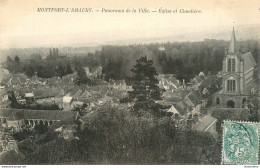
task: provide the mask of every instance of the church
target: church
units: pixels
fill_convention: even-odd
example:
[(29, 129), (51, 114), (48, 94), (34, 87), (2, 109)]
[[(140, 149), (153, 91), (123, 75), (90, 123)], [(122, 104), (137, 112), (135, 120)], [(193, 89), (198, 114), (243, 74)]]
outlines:
[(214, 94), (213, 102), (214, 106), (218, 108), (244, 108), (247, 106), (247, 102), (249, 98), (255, 91), (252, 87), (253, 83), (253, 76), (254, 70), (256, 66), (256, 63), (253, 56), (251, 52), (248, 52), (242, 55), (238, 50), (234, 28), (233, 29), (231, 39), (228, 50), (227, 51), (226, 56), (223, 61), (223, 66), (221, 74), (222, 80), (222, 90)]

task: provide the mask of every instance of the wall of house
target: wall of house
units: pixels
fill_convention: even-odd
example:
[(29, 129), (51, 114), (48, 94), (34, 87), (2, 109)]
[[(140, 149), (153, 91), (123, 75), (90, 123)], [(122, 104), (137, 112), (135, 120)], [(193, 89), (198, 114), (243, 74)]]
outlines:
[(14, 131), (19, 131), (20, 130), (22, 125), (24, 124), (24, 120), (16, 120), (12, 121), (8, 120), (10, 121), (7, 120), (7, 123), (8, 127), (13, 127), (14, 129)]

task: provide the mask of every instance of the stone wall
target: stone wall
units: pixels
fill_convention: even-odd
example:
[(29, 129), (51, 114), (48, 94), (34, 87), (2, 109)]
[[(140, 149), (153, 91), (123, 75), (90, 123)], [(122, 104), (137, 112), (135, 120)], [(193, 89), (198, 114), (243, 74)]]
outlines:
[[(219, 108), (227, 108), (227, 102), (231, 100), (232, 102), (233, 100), (235, 104), (235, 108), (242, 108), (243, 106), (243, 100), (245, 97), (248, 101), (249, 97), (249, 95), (235, 94), (215, 94), (213, 98), (213, 106)], [(220, 104), (217, 104), (217, 98), (221, 99), (220, 100)]]

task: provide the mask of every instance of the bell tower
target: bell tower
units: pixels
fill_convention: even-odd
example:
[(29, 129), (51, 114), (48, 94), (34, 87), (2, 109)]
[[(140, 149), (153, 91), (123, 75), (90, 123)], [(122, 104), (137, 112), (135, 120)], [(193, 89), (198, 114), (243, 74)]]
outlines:
[(224, 58), (223, 63), (223, 80), (222, 84), (223, 92), (228, 93), (239, 93), (242, 91), (243, 91), (243, 82), (243, 76), (241, 76), (241, 70), (243, 70), (243, 60), (240, 59), (240, 56), (237, 48), (236, 39), (234, 28), (233, 29), (229, 46), (227, 53), (227, 56)]
[(221, 90), (214, 94), (214, 103), (217, 108), (228, 108), (228, 109), (233, 108), (245, 108), (247, 101), (250, 96), (250, 86), (249, 84), (253, 82), (253, 74), (256, 63), (253, 56), (250, 52), (243, 54), (239, 52), (235, 34), (235, 30), (233, 28), (229, 45), (225, 56), (223, 61), (222, 74), (221, 72), (222, 80), (222, 90)]

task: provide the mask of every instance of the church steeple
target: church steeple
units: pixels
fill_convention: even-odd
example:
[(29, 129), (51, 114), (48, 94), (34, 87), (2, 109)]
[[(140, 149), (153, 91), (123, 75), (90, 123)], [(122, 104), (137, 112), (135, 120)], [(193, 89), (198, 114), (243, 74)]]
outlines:
[(235, 35), (234, 26), (233, 29), (230, 43), (228, 52), (231, 53), (235, 53), (236, 49), (236, 39)]

